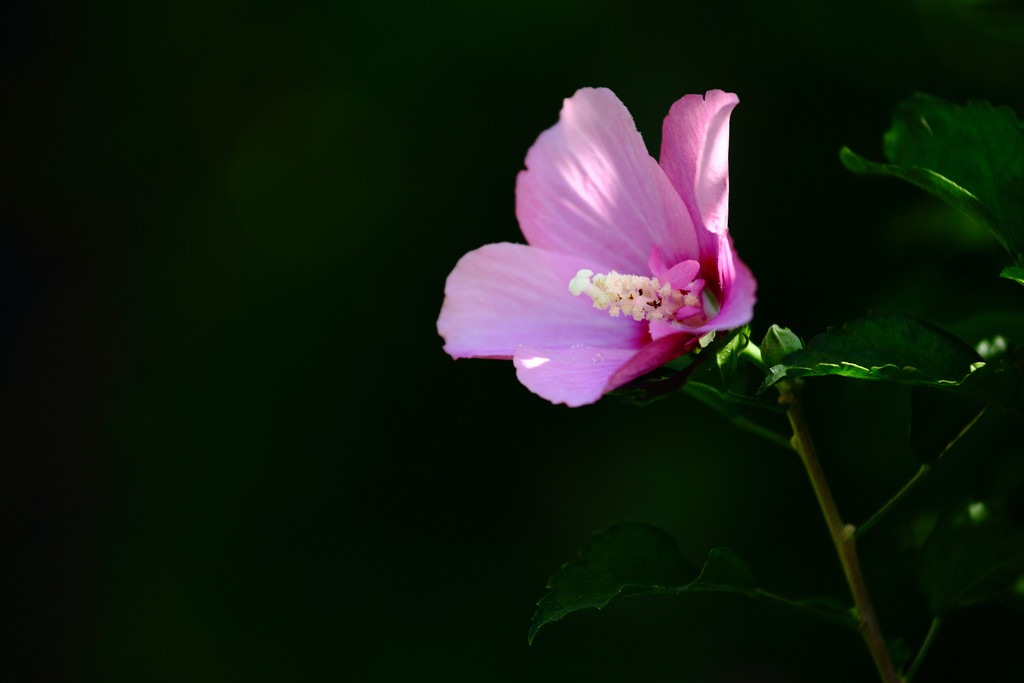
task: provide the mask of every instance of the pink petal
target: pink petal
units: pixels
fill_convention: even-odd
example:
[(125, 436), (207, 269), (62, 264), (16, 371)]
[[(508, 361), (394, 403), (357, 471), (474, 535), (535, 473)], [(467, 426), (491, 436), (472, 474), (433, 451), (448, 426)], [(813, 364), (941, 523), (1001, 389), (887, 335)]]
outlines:
[(516, 211), (522, 231), (531, 245), (604, 263), (626, 274), (642, 274), (655, 244), (670, 264), (698, 256), (698, 242), (691, 216), (662, 169), (649, 154), (629, 112), (610, 90), (585, 88), (564, 101), (558, 124), (541, 134), (526, 156), (527, 169), (518, 175)]
[(691, 212), (701, 243), (701, 260), (713, 255), (718, 246), (716, 239), (700, 230), (700, 225), (716, 235), (727, 231), (729, 185), (728, 176), (729, 119), (732, 111), (739, 101), (736, 95), (713, 89), (703, 97), (699, 95), (688, 95), (674, 103), (664, 121), (660, 163), (665, 172)]
[(668, 268), (664, 263), (656, 244), (652, 249), (648, 259), (648, 271), (656, 277), (668, 270)]
[(647, 344), (640, 350), (597, 348), (590, 345), (559, 349), (549, 349), (526, 346), (518, 347), (513, 358), (518, 378), (529, 390), (554, 403), (564, 403), (572, 408), (595, 402), (605, 394), (689, 351), (698, 341), (691, 335), (683, 333), (671, 335)]
[(667, 336), (657, 339), (646, 345), (623, 365), (617, 371), (609, 380), (605, 388), (606, 392), (619, 387), (636, 378), (662, 366), (666, 363), (691, 350), (697, 344), (697, 339), (687, 332)]
[(582, 346), (570, 348), (550, 349), (522, 346), (517, 349), (513, 358), (518, 378), (530, 391), (556, 404), (563, 403), (573, 408), (595, 402), (603, 396), (612, 377), (637, 354), (637, 350), (596, 348), (592, 346)]
[(752, 319), (754, 305), (756, 301), (756, 281), (748, 267), (737, 257), (731, 243), (731, 239), (726, 233), (723, 237), (720, 249), (719, 272), (725, 291), (722, 305), (717, 315), (705, 325), (691, 330), (694, 334), (702, 334), (714, 330), (721, 331), (734, 329), (743, 326)]
[(695, 306), (684, 306), (675, 311), (675, 321), (683, 321), (701, 312), (701, 309)]
[(551, 253), (526, 245), (502, 243), (484, 246), (463, 256), (447, 279), (443, 306), (437, 324), (439, 334), (447, 341), (443, 349), (454, 358), (477, 357), (512, 358), (518, 346), (568, 347), (581, 344), (636, 350), (646, 341), (646, 326), (629, 319), (611, 317), (608, 312), (594, 308), (592, 300), (585, 295), (573, 296), (568, 289), (569, 282), (582, 267), (604, 273), (608, 270), (603, 264), (591, 262), (579, 257)]
[(690, 333), (689, 328), (681, 328), (680, 325), (665, 321), (651, 321), (649, 324), (649, 330), (652, 340), (659, 340), (662, 338), (683, 333)]
[(700, 264), (694, 260), (689, 260), (678, 263), (663, 273), (655, 274), (660, 284), (671, 283), (673, 289), (681, 289), (692, 283), (700, 269)]

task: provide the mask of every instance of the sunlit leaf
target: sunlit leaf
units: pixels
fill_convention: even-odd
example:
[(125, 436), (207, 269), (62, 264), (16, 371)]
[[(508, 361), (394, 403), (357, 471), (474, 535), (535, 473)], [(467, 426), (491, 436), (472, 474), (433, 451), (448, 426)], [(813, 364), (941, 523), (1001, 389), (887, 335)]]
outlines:
[(894, 381), (912, 385), (935, 386), (954, 386), (962, 383), (972, 371), (972, 365), (982, 360), (974, 350), (954, 336), (912, 316), (896, 313), (872, 313), (865, 318), (852, 321), (813, 338), (806, 348), (787, 355), (783, 363), (772, 368), (772, 375), (763, 383), (762, 390), (782, 379), (818, 375), (838, 375), (862, 379)]

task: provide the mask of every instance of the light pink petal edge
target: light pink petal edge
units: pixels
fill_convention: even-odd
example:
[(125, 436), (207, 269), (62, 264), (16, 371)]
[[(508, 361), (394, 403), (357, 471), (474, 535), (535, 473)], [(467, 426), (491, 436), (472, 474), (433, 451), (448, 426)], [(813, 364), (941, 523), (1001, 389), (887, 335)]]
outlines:
[(551, 349), (523, 346), (516, 350), (513, 360), (519, 381), (532, 392), (554, 403), (577, 407), (596, 402), (609, 390), (608, 386), (614, 375), (638, 353), (634, 350), (597, 348), (590, 346), (556, 349)]
[(606, 392), (619, 387), (649, 372), (658, 368), (692, 349), (696, 342), (695, 338), (688, 332), (666, 336), (652, 341), (628, 360), (609, 380), (605, 388)]
[(719, 235), (727, 231), (729, 189), (728, 160), (730, 121), (731, 112), (739, 101), (737, 95), (719, 90), (711, 90), (704, 95), (687, 95), (674, 103), (664, 121), (660, 163), (673, 185), (689, 208), (701, 242), (701, 258), (713, 257), (718, 245), (714, 235)]
[(648, 152), (628, 110), (609, 89), (584, 88), (565, 100), (557, 124), (540, 135), (526, 157), (526, 168), (517, 178), (516, 211), (522, 232), (531, 245), (566, 254), (574, 254), (609, 265), (622, 273), (643, 274), (653, 247), (657, 246), (669, 264), (698, 256), (698, 239), (691, 215), (661, 167)]
[(438, 332), (445, 340), (444, 350), (454, 358), (479, 357), (511, 359), (518, 346), (568, 347), (585, 343), (609, 348), (630, 349), (631, 354), (645, 342), (645, 330), (631, 321), (609, 316), (607, 312), (595, 309), (592, 300), (585, 295), (573, 296), (567, 287), (580, 268), (607, 269), (603, 264), (590, 262), (578, 257), (552, 253), (522, 244), (500, 243), (485, 246), (468, 253), (461, 258), (447, 279), (444, 300), (437, 324)]
[(639, 350), (610, 349), (581, 346), (565, 349), (548, 349), (524, 346), (517, 349), (513, 359), (520, 382), (534, 393), (554, 403), (576, 407), (596, 402), (605, 394), (659, 367), (690, 350), (697, 340), (689, 334), (675, 334), (649, 343)]

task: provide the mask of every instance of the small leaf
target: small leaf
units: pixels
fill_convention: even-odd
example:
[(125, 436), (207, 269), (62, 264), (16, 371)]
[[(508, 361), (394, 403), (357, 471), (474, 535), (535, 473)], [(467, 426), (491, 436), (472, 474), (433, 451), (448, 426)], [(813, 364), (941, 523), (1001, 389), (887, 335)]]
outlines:
[(932, 96), (917, 94), (898, 105), (892, 126), (884, 137), (884, 149), (889, 165), (867, 161), (845, 148), (840, 153), (842, 164), (855, 173), (889, 175), (913, 183), (963, 212), (985, 228), (1017, 259), (1024, 249), (1024, 134), (1014, 112), (1007, 107), (996, 108), (986, 102), (970, 101), (966, 106), (958, 106)]
[(1005, 267), (1000, 274), (1001, 277), (1014, 280), (1021, 284), (1024, 284), (1024, 268), (1013, 266)]
[(723, 386), (730, 386), (734, 381), (740, 356), (749, 344), (750, 338), (750, 326), (745, 327), (732, 331), (726, 339), (721, 347), (716, 350), (715, 355), (716, 365), (719, 371)]
[(781, 379), (817, 375), (838, 375), (863, 379), (894, 381), (912, 385), (953, 386), (960, 384), (980, 359), (976, 352), (953, 335), (909, 315), (889, 313), (871, 313), (865, 318), (848, 322), (842, 327), (816, 336), (806, 348), (786, 355), (783, 363), (772, 368), (772, 374), (762, 385), (762, 391)]
[(934, 614), (941, 615), (953, 610), (986, 601), (1012, 588), (1024, 570), (1024, 528), (1014, 524), (1011, 519), (996, 506), (975, 501), (968, 505), (962, 505), (940, 519), (922, 550), (919, 577)]

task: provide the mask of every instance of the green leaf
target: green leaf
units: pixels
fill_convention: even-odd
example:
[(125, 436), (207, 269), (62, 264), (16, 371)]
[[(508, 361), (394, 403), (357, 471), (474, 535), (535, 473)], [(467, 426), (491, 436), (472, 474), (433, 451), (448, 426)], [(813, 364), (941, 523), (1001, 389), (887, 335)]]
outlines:
[(986, 229), (1018, 260), (1024, 250), (1024, 134), (1014, 112), (1007, 107), (996, 108), (986, 102), (972, 101), (961, 107), (932, 96), (917, 94), (898, 105), (892, 126), (884, 136), (884, 149), (889, 165), (868, 161), (844, 147), (840, 153), (841, 162), (854, 173), (888, 175), (914, 184), (963, 212)]
[(1000, 274), (1001, 277), (1014, 280), (1021, 284), (1024, 284), (1024, 268), (1013, 266), (1005, 267)]
[(966, 505), (962, 505), (940, 519), (922, 550), (919, 578), (934, 614), (939, 615), (988, 600), (1012, 588), (1024, 571), (1024, 529), (1013, 523), (1011, 517), (995, 506), (976, 501)]
[(573, 612), (589, 608), (603, 609), (611, 600), (621, 596), (649, 593), (671, 593), (673, 588), (685, 583), (692, 574), (692, 568), (684, 559), (673, 539), (665, 532), (651, 525), (632, 523), (621, 523), (594, 534), (579, 551), (579, 558), (566, 564), (549, 581), (547, 587), (552, 590), (539, 601), (529, 636), (530, 643), (542, 627)]
[(714, 358), (714, 363), (705, 363), (694, 368), (687, 381), (698, 383), (715, 391), (722, 400), (740, 405), (752, 405), (761, 403), (743, 390), (751, 375), (759, 373), (753, 363), (741, 364), (740, 361), (750, 343), (750, 331), (749, 326), (732, 331), (728, 337), (714, 343), (704, 352)]
[(715, 349), (715, 364), (718, 369), (721, 380), (723, 386), (729, 386), (734, 382), (740, 357), (750, 342), (750, 329), (749, 325), (730, 332), (720, 348)]
[(783, 363), (772, 368), (772, 374), (761, 387), (762, 392), (781, 379), (818, 375), (838, 375), (862, 379), (894, 381), (912, 385), (935, 386), (957, 386), (972, 372), (972, 365), (981, 361), (975, 351), (951, 334), (909, 315), (894, 313), (871, 313), (865, 318), (848, 322), (841, 328), (817, 335), (806, 348), (786, 355)]
[(589, 608), (604, 609), (614, 598), (642, 594), (681, 594), (708, 591), (736, 593), (786, 606), (849, 627), (855, 627), (856, 623), (845, 606), (830, 599), (789, 600), (757, 588), (752, 571), (735, 553), (727, 548), (713, 548), (695, 579), (686, 581), (695, 574), (693, 566), (684, 560), (677, 546), (667, 533), (650, 525), (634, 523), (621, 523), (594, 534), (579, 552), (580, 558), (566, 564), (548, 582), (549, 593), (538, 602), (529, 636), (530, 644), (542, 627), (573, 612)]

